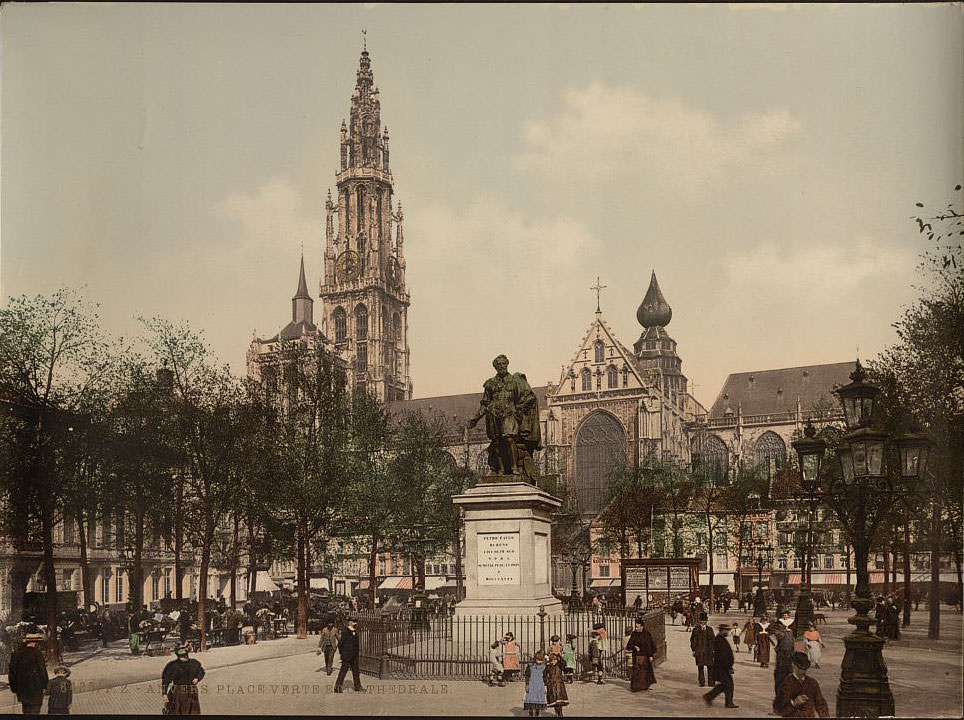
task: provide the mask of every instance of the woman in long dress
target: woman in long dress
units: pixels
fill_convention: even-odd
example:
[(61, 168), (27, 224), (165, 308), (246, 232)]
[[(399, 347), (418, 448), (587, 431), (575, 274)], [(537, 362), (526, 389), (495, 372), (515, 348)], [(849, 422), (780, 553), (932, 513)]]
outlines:
[(822, 654), (822, 650), (824, 646), (820, 633), (816, 628), (814, 623), (809, 623), (808, 628), (804, 633), (804, 636), (808, 658), (814, 668), (818, 668)]
[(755, 622), (752, 617), (749, 617), (743, 627), (743, 642), (753, 654), (753, 660), (756, 661), (756, 637)]
[(544, 676), (546, 688), (547, 706), (554, 708), (557, 716), (563, 716), (563, 707), (569, 703), (566, 687), (565, 664), (560, 654), (550, 653)]
[(765, 616), (755, 624), (755, 636), (756, 645), (755, 660), (759, 662), (762, 668), (767, 668), (770, 660), (770, 642), (769, 635), (766, 631), (770, 624)]
[(525, 672), (526, 690), (524, 698), (524, 706), (530, 716), (539, 716), (547, 704), (547, 698), (544, 674), (546, 669), (544, 652), (540, 650), (534, 654), (533, 662), (527, 665)]
[(630, 676), (630, 688), (632, 692), (645, 691), (656, 682), (653, 666), (656, 652), (655, 642), (650, 632), (646, 630), (641, 619), (637, 619), (634, 624), (634, 629), (626, 646), (632, 653), (632, 670)]

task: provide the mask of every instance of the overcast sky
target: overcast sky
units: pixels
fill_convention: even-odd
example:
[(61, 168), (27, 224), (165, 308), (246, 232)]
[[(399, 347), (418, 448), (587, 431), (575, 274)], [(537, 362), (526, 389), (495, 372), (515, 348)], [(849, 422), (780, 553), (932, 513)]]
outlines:
[(314, 294), (321, 274), (325, 195), (339, 165), (339, 125), (348, 112), (364, 27), (391, 140), (396, 196), (404, 204), (412, 378), (416, 397), (477, 391), (500, 351), (535, 384), (556, 380), (594, 317), (596, 275), (603, 281), (603, 316), (627, 346), (641, 333), (634, 316), (654, 268), (674, 314), (670, 327), (697, 398), (709, 406), (728, 373), (840, 361), (873, 355), (895, 339), (891, 324), (915, 295), (917, 257), (924, 244), (911, 220), (916, 200), (943, 206), (962, 177), (962, 18), (960, 5), (817, 6), (250, 6), (163, 4), (5, 4), (2, 9), (2, 296), (48, 293), (59, 286), (84, 286), (114, 334), (136, 334), (138, 314), (188, 320), (239, 374), (252, 333), (270, 336), (289, 320), (302, 242)]

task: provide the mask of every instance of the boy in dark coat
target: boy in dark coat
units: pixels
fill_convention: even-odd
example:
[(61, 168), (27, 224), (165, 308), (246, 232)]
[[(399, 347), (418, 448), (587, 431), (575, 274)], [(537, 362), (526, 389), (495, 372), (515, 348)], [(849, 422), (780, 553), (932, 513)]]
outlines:
[(17, 699), (22, 705), (23, 714), (39, 714), (43, 703), (44, 692), (47, 687), (49, 678), (43, 653), (37, 648), (41, 636), (31, 632), (25, 636), (23, 645), (14, 652), (11, 657), (8, 675), (9, 689), (16, 695)]
[(714, 632), (706, 625), (707, 618), (706, 614), (701, 614), (698, 619), (697, 624), (692, 631), (690, 641), (690, 647), (698, 669), (698, 682), (701, 687), (706, 685), (706, 677), (704, 671), (713, 665)]
[(69, 679), (70, 671), (66, 666), (58, 666), (54, 671), (56, 676), (50, 683), (48, 687), (48, 714), (70, 714), (70, 706), (72, 702), (72, 685)]
[(714, 698), (723, 692), (725, 700), (725, 708), (738, 708), (733, 702), (734, 685), (732, 676), (734, 661), (734, 655), (728, 638), (729, 626), (721, 623), (718, 627), (719, 631), (713, 642), (713, 664), (711, 677), (715, 685), (713, 689), (703, 695), (703, 699), (707, 705), (711, 705)]
[(340, 638), (338, 648), (342, 664), (335, 682), (334, 692), (339, 693), (343, 692), (343, 683), (349, 669), (352, 671), (354, 690), (359, 693), (362, 689), (360, 679), (359, 660), (360, 646), (356, 628), (356, 623), (355, 619), (348, 619), (347, 625)]

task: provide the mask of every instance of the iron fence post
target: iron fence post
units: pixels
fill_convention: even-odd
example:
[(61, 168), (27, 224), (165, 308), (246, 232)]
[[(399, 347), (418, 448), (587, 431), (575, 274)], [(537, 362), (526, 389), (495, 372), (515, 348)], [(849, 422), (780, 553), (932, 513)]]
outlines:
[(540, 625), (540, 650), (545, 651), (545, 619), (547, 615), (544, 606), (540, 606), (538, 614)]

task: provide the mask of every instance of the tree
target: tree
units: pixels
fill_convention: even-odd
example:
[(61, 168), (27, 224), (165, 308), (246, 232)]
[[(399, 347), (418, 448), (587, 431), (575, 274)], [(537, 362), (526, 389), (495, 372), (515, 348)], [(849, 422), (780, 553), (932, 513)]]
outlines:
[(42, 296), (13, 298), (0, 313), (0, 397), (8, 409), (8, 429), (13, 431), (17, 442), (17, 474), (6, 474), (10, 494), (21, 498), (15, 508), (22, 511), (28, 503), (38, 508), (43, 559), (42, 572), (46, 587), (45, 608), (48, 659), (58, 659), (56, 578), (53, 551), (53, 532), (64, 497), (64, 478), (58, 470), (56, 459), (86, 400), (106, 382), (114, 361), (111, 346), (101, 332), (96, 309), (72, 290), (60, 289), (48, 298)]
[[(919, 287), (920, 297), (894, 324), (899, 340), (869, 364), (870, 376), (883, 390), (881, 406), (888, 428), (904, 431), (912, 418), (921, 424), (936, 442), (926, 483), (931, 509), (929, 532), (931, 559), (931, 579), (929, 637), (938, 638), (940, 633), (940, 554), (946, 548), (951, 548), (958, 574), (958, 593), (961, 594), (962, 478), (964, 474), (964, 316), (964, 254), (961, 243), (964, 232), (964, 218), (953, 202), (937, 213), (925, 211), (923, 203), (916, 203), (920, 211), (915, 219), (919, 232), (934, 244), (922, 254), (919, 270), (925, 282)], [(959, 194), (962, 188), (959, 184), (953, 191)], [(942, 528), (948, 529), (946, 541)]]
[(193, 539), (200, 552), (197, 619), (200, 635), (200, 651), (206, 650), (206, 622), (205, 609), (208, 590), (208, 576), (218, 523), (230, 506), (239, 470), (239, 411), (241, 404), (240, 387), (226, 366), (216, 366), (203, 339), (186, 324), (176, 325), (159, 318), (143, 321), (147, 330), (145, 341), (152, 351), (157, 364), (171, 372), (171, 410), (177, 441), (186, 462), (186, 472), (183, 477), (184, 529)]

